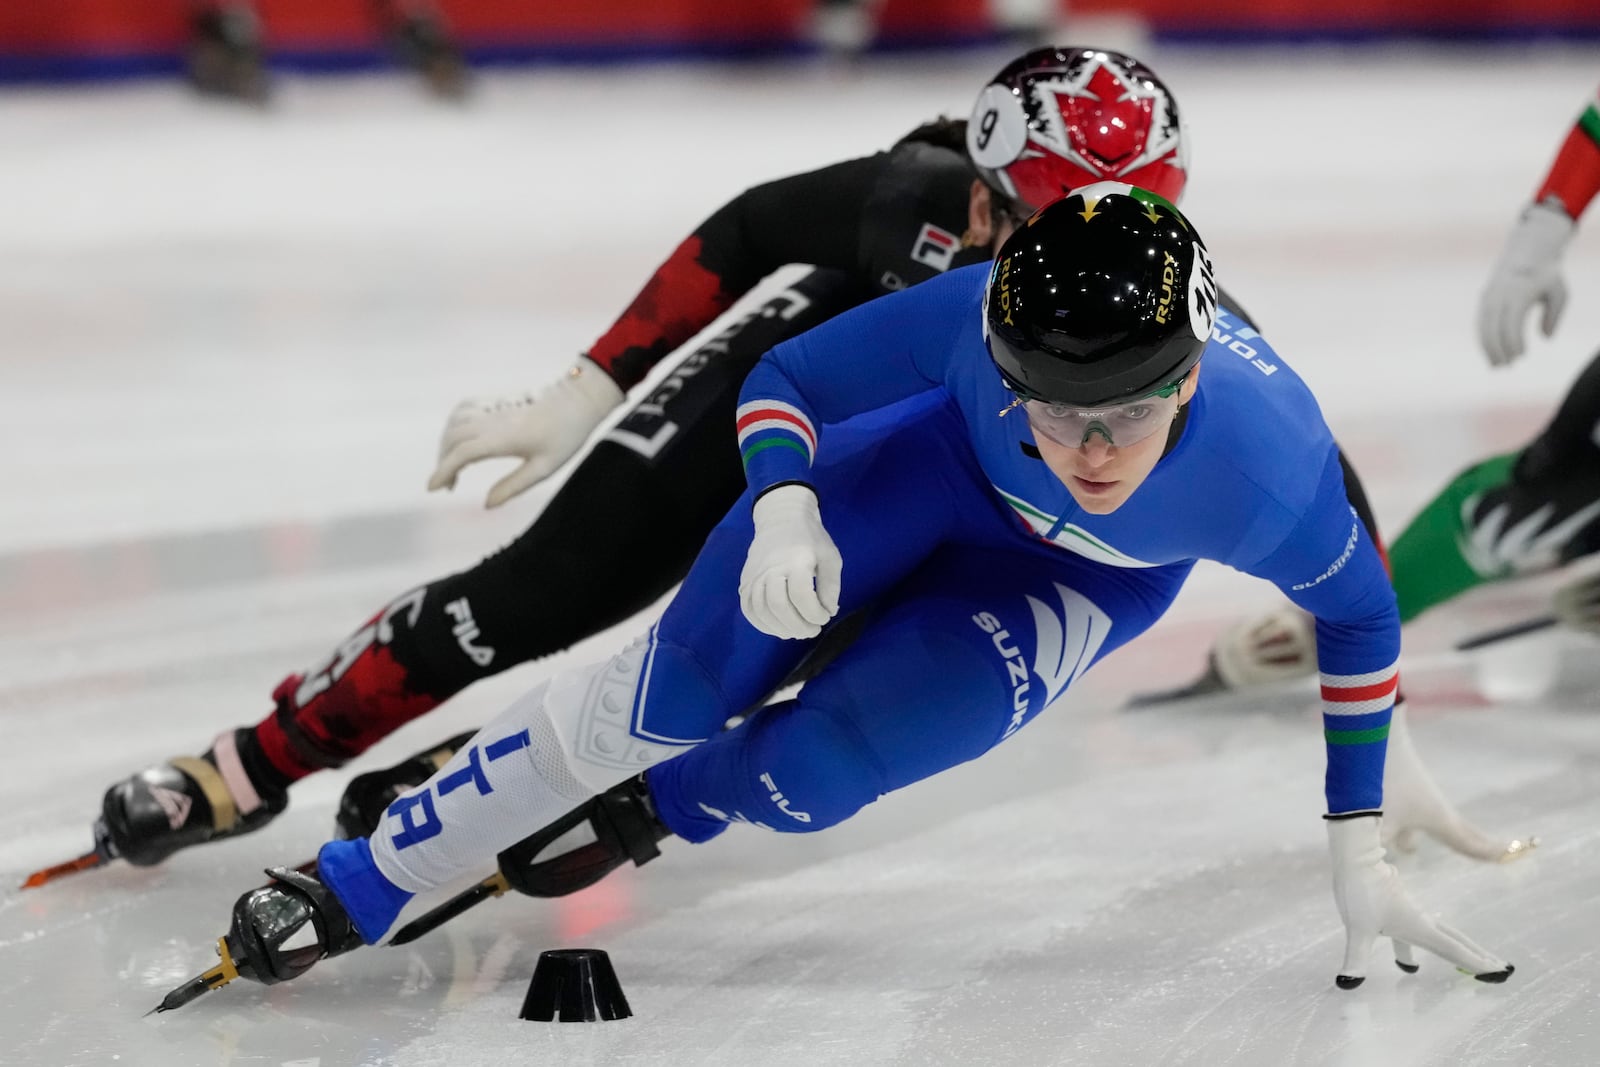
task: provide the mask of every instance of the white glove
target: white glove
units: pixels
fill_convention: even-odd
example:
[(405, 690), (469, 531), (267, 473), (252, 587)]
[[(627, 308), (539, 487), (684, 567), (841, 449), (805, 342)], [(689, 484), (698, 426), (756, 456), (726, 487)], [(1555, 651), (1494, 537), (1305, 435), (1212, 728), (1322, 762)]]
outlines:
[(1536, 303), (1542, 305), (1541, 329), (1546, 338), (1552, 335), (1567, 301), (1567, 288), (1561, 273), (1561, 258), (1576, 226), (1575, 222), (1557, 203), (1541, 202), (1528, 206), (1510, 234), (1478, 304), (1478, 329), (1482, 346), (1492, 365), (1506, 365), (1524, 353), (1523, 326), (1528, 313)]
[(1364, 981), (1367, 962), (1376, 938), (1386, 935), (1393, 940), (1397, 965), (1409, 974), (1417, 970), (1412, 945), (1431, 951), (1483, 982), (1502, 983), (1515, 969), (1449, 926), (1423, 915), (1405, 892), (1397, 870), (1385, 860), (1378, 812), (1327, 819), (1332, 868), (1334, 895), (1348, 935), (1343, 965), (1335, 980), (1340, 989), (1354, 989)]
[(1310, 614), (1292, 605), (1283, 605), (1259, 616), (1240, 620), (1228, 628), (1212, 647), (1211, 661), (1218, 675), (1230, 689), (1241, 690), (1316, 676), (1318, 667), (1314, 620)]
[(1565, 584), (1556, 591), (1553, 602), (1555, 613), (1560, 622), (1577, 631), (1600, 634), (1600, 574), (1594, 574)]
[(739, 594), (744, 615), (754, 627), (764, 633), (786, 639), (812, 638), (838, 612), (843, 558), (822, 524), (817, 496), (809, 486), (790, 483), (768, 491), (755, 502), (753, 510), (754, 534), (740, 579)]
[(450, 415), (441, 437), (438, 463), (429, 480), (428, 490), (453, 489), (458, 474), (466, 465), (488, 458), (517, 457), (524, 462), (493, 485), (486, 499), (486, 507), (497, 507), (554, 472), (580, 449), (591, 433), (626, 395), (602, 368), (583, 357), (564, 375), (537, 395), (523, 394), (497, 398), (475, 398), (461, 401)]
[(1420, 831), (1467, 857), (1488, 862), (1509, 862), (1525, 855), (1538, 844), (1538, 837), (1510, 839), (1492, 836), (1469, 824), (1443, 794), (1419, 758), (1409, 732), (1404, 702), (1395, 706), (1389, 732), (1383, 785), (1384, 807), (1381, 836), (1384, 844), (1405, 852), (1414, 851), (1416, 834)]

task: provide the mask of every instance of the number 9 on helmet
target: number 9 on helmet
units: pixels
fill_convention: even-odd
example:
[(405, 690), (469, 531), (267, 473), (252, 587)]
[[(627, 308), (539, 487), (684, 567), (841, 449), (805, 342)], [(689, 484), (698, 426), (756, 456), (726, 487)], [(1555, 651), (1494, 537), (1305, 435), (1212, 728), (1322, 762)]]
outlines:
[(1126, 54), (1110, 50), (1050, 47), (1034, 50), (1006, 65), (980, 94), (967, 125), (967, 152), (987, 185), (1030, 212), (1080, 187), (1100, 181), (1113, 180), (1145, 188), (1176, 204), (1182, 195), (1187, 180), (1187, 141), (1175, 99), (1151, 69)]

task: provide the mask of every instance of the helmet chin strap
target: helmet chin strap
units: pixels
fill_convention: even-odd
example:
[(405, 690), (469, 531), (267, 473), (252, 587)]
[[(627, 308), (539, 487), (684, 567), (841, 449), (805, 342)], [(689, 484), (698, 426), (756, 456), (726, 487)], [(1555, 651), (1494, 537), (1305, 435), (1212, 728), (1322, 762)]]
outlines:
[(1167, 438), (1162, 454), (1162, 459), (1175, 448), (1181, 438), (1189, 416), (1189, 405), (1185, 404), (1180, 406), (1169, 427)]

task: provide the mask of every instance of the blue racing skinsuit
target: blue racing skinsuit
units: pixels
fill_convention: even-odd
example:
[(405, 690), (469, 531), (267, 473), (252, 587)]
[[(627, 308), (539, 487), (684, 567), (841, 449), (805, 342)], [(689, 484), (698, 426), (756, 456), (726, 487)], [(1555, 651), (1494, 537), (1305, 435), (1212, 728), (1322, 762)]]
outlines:
[[(666, 825), (691, 841), (710, 837), (730, 818), (797, 832), (835, 824), (878, 796), (983, 753), (1026, 723), (1096, 660), (1149, 627), (1168, 606), (1197, 558), (1213, 559), (1270, 581), (1315, 617), (1328, 749), (1326, 800), (1332, 813), (1380, 807), (1385, 742), (1396, 687), (1400, 629), (1387, 572), (1347, 499), (1335, 445), (1309, 390), (1260, 337), (1224, 310), (1208, 345), (1183, 434), (1122, 508), (1104, 517), (1084, 513), (1035, 452), (1023, 413), (997, 416), (1012, 400), (984, 347), (981, 305), (987, 267), (963, 269), (841, 316), (771, 351), (746, 380), (738, 414), (751, 497), (779, 483), (803, 481), (817, 489), (823, 523), (844, 557), (841, 615), (874, 601), (878, 608), (861, 638), (794, 700), (649, 771), (650, 788)], [(734, 590), (752, 534), (748, 499), (719, 526), (655, 633), (658, 648), (683, 648), (705, 675), (690, 706), (645, 704), (643, 722), (653, 731), (684, 739), (709, 736), (718, 720), (757, 701), (794, 662), (798, 645), (762, 635), (742, 619)]]
[[(883, 794), (980, 755), (1024, 726), (1098, 659), (1148, 628), (1170, 604), (1196, 559), (1210, 558), (1270, 581), (1315, 617), (1328, 749), (1326, 804), (1334, 814), (1380, 808), (1385, 747), (1397, 680), (1400, 628), (1393, 594), (1379, 556), (1349, 503), (1334, 442), (1308, 389), (1260, 337), (1222, 309), (1180, 435), (1131, 497), (1111, 515), (1085, 514), (1034, 451), (1026, 417), (998, 415), (1011, 401), (981, 337), (985, 266), (954, 271), (843, 314), (769, 352), (745, 382), (738, 431), (751, 488), (712, 533), (680, 590), (650, 634), (595, 668), (558, 675), (507, 709), (430, 781), (393, 803), (372, 839), (326, 845), (319, 869), (370, 942), (383, 935), (408, 897), (475, 870), (497, 852), (598, 792), (645, 770), (659, 816), (674, 833), (697, 842), (740, 820), (786, 831), (813, 831), (839, 822)], [(732, 731), (721, 725), (766, 699), (813, 644), (763, 635), (743, 617), (736, 589), (753, 533), (751, 502), (766, 487), (799, 480), (816, 488), (822, 521), (843, 556), (841, 616), (871, 605), (862, 635), (791, 700), (763, 710)]]

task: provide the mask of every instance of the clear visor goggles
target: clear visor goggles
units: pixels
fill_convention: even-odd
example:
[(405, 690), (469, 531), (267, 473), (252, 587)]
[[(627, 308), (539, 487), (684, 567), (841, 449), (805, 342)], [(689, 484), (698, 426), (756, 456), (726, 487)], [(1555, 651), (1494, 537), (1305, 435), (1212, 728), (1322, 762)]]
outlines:
[(1094, 407), (1079, 407), (1020, 397), (1002, 411), (1003, 416), (1021, 407), (1034, 431), (1067, 448), (1081, 448), (1088, 444), (1091, 437), (1099, 436), (1109, 445), (1120, 447), (1133, 445), (1168, 427), (1178, 412), (1184, 379), (1181, 378), (1148, 395), (1119, 404)]

